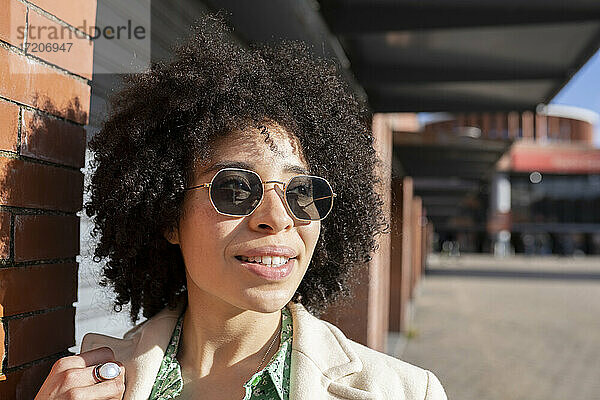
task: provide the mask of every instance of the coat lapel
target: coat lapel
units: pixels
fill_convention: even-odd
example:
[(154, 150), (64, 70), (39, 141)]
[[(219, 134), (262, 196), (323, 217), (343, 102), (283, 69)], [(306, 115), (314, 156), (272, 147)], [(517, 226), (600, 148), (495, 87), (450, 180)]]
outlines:
[(292, 359), (290, 374), (290, 400), (334, 399), (354, 399), (358, 400), (375, 399), (372, 393), (362, 390), (337, 381), (341, 378), (362, 371), (363, 367), (361, 360), (350, 346), (350, 342), (338, 328), (328, 322), (322, 321), (311, 315), (303, 306), (291, 302), (287, 304), (292, 314), (293, 324)]

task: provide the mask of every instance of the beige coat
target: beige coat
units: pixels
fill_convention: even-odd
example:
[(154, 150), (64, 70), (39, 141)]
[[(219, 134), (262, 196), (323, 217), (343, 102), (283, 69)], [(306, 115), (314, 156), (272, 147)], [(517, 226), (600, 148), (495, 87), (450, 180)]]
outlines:
[[(446, 396), (440, 383), (433, 373), (371, 349), (348, 339), (337, 327), (313, 316), (301, 305), (290, 302), (288, 306), (293, 317), (293, 331), (290, 376), (290, 400), (350, 399), (437, 400), (446, 400)], [(110, 347), (114, 352), (117, 360), (123, 362), (126, 372), (126, 385), (125, 400), (146, 400), (149, 396), (177, 319), (181, 312), (181, 308), (174, 310), (165, 309), (152, 318), (132, 329), (121, 339), (98, 334), (86, 334), (82, 343), (82, 352), (104, 346)]]

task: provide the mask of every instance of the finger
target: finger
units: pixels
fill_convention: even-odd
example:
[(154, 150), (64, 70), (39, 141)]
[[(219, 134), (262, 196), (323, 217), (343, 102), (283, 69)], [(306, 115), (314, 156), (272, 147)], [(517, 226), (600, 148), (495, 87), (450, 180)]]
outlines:
[(86, 352), (79, 354), (79, 356), (83, 359), (85, 363), (85, 367), (87, 367), (98, 364), (111, 361), (115, 362), (115, 356), (113, 350), (108, 347), (103, 347)]
[[(93, 376), (93, 368), (96, 366), (82, 368), (72, 368), (59, 373), (51, 373), (46, 379), (36, 397), (36, 400), (41, 399), (60, 398), (83, 399), (98, 398), (87, 394), (92, 387), (102, 384), (96, 382)], [(120, 375), (113, 379), (121, 383), (116, 384), (116, 388), (113, 392), (125, 385), (125, 370), (123, 364), (117, 362), (121, 369)], [(105, 390), (99, 392), (99, 398), (104, 398), (109, 391)], [(124, 392), (122, 390), (121, 393), (116, 395), (115, 399), (121, 400)], [(109, 387), (112, 385), (104, 385)]]
[[(99, 383), (96, 379), (94, 375), (94, 370), (96, 367), (95, 365), (90, 367), (80, 368), (73, 368), (66, 371), (63, 371), (57, 379), (61, 382), (64, 387), (69, 388), (75, 388), (86, 387), (94, 385)], [(121, 378), (124, 374), (124, 369), (123, 364), (117, 362), (121, 370), (119, 376), (113, 379)]]
[(73, 388), (66, 392), (68, 398), (83, 399), (93, 399), (97, 400), (122, 399), (125, 390), (124, 379), (124, 374), (122, 373), (116, 378), (89, 386)]
[(52, 368), (51, 373), (59, 373), (74, 368), (84, 368), (101, 363), (110, 361), (114, 361), (114, 353), (109, 347), (103, 347), (72, 356), (64, 357), (56, 361)]

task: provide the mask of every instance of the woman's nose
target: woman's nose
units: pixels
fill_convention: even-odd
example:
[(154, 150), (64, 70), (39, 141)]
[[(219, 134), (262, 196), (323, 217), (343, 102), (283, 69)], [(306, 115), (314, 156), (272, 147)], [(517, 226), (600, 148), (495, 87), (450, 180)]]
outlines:
[(284, 199), (283, 184), (276, 182), (268, 182), (265, 187), (262, 201), (258, 208), (249, 216), (249, 223), (251, 228), (256, 230), (272, 232), (278, 232), (292, 228), (294, 224), (293, 218), (287, 208)]

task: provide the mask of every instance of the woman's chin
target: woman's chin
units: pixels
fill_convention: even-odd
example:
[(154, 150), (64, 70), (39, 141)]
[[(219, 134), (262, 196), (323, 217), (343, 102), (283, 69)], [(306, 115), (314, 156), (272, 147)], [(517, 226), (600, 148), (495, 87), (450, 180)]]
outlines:
[(261, 285), (257, 286), (241, 288), (239, 287), (234, 291), (220, 292), (211, 287), (201, 287), (195, 283), (192, 277), (188, 276), (188, 289), (187, 293), (189, 301), (210, 304), (215, 306), (219, 305), (227, 307), (226, 304), (228, 304), (242, 310), (248, 310), (263, 313), (272, 313), (284, 308), (293, 296), (294, 292), (289, 288), (280, 287), (276, 288)]
[(292, 298), (293, 294), (290, 294), (286, 291), (271, 291), (266, 293), (265, 292), (248, 294), (249, 295), (246, 302), (246, 309), (263, 313), (272, 313), (282, 309)]

